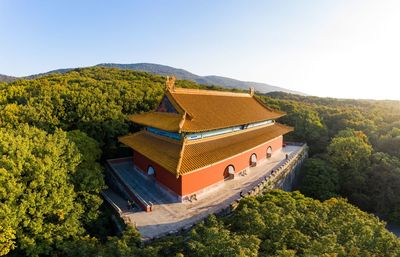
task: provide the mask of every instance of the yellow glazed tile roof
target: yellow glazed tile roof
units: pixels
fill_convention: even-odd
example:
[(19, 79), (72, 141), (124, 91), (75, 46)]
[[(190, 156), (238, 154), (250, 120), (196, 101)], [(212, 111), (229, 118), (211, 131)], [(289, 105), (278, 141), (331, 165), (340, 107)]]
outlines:
[(230, 134), (217, 136), (208, 138), (190, 141), (180, 142), (157, 136), (145, 131), (139, 132), (134, 134), (119, 138), (120, 142), (124, 143), (153, 161), (157, 163), (165, 168), (176, 176), (183, 175), (236, 155), (260, 145), (274, 138), (287, 133), (294, 129), (281, 124), (275, 123), (275, 124), (266, 126), (253, 128), (236, 132)]
[(213, 130), (247, 124), (267, 120), (276, 119), (286, 114), (285, 113), (268, 108), (253, 95), (245, 93), (238, 93), (193, 89), (174, 88), (166, 91), (166, 95), (171, 102), (176, 108), (179, 114), (156, 112), (144, 113), (130, 116), (132, 121), (142, 125), (154, 127), (173, 132), (197, 132)]
[(182, 131), (187, 132), (196, 132), (219, 129), (278, 118), (284, 115), (284, 113), (271, 110), (258, 101), (255, 97), (245, 93), (239, 93), (223, 92), (204, 90), (182, 89), (176, 88), (171, 94), (176, 102), (188, 113), (192, 116), (192, 119), (186, 119), (182, 127)]
[(182, 115), (178, 114), (158, 112), (146, 112), (148, 113), (143, 113), (129, 116), (129, 119), (135, 123), (146, 126), (154, 127), (160, 129), (168, 131), (173, 132), (179, 131), (179, 125), (182, 120)]
[(172, 173), (176, 175), (177, 168), (177, 164), (179, 160), (179, 154), (182, 148), (182, 142), (175, 141), (171, 139), (162, 138), (151, 133), (146, 131), (141, 131), (130, 135), (119, 137), (119, 141), (145, 156), (151, 160), (157, 163)]
[(264, 143), (281, 135), (283, 135), (293, 130), (293, 128), (276, 123), (274, 125), (270, 125), (265, 127), (250, 129), (248, 131), (244, 130), (231, 135), (212, 140), (204, 140), (206, 141), (186, 145), (179, 174), (184, 174), (201, 168), (236, 155), (248, 150), (256, 147)]

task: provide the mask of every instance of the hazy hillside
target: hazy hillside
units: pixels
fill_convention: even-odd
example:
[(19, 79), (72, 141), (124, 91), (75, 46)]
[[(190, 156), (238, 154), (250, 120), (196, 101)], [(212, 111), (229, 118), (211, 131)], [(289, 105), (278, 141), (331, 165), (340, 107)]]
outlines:
[(162, 75), (175, 75), (177, 78), (182, 79), (194, 81), (200, 84), (213, 85), (217, 85), (229, 88), (247, 89), (250, 87), (254, 87), (258, 92), (266, 93), (276, 91), (280, 91), (284, 92), (304, 95), (304, 93), (294, 91), (279, 87), (278, 87), (263, 83), (242, 81), (230, 78), (219, 76), (200, 76), (189, 72), (183, 69), (179, 69), (172, 67), (164, 65), (154, 64), (148, 63), (126, 64), (105, 63), (99, 64), (97, 66), (118, 68), (123, 69), (144, 71), (155, 74)]
[(117, 68), (127, 70), (132, 70), (143, 71), (148, 72), (153, 74), (164, 75), (164, 76), (169, 75), (174, 75), (181, 79), (192, 80), (196, 80), (201, 79), (201, 77), (185, 70), (163, 65), (147, 63), (126, 64), (108, 63), (102, 63), (95, 66), (106, 67)]
[(11, 82), (17, 79), (16, 77), (9, 76), (0, 74), (0, 82)]
[(270, 85), (268, 84), (255, 82), (243, 81), (233, 79), (225, 77), (217, 76), (204, 76), (203, 78), (210, 83), (205, 83), (208, 84), (219, 85), (225, 87), (232, 88), (236, 88), (247, 89), (251, 87), (253, 87), (258, 91), (262, 93), (274, 92), (278, 91), (295, 94), (305, 95), (304, 93), (296, 91), (294, 91), (279, 87)]
[[(216, 85), (228, 88), (249, 89), (247, 88), (254, 87), (256, 91), (263, 93), (278, 91), (289, 93), (304, 95), (304, 93), (294, 91), (279, 87), (278, 87), (263, 83), (243, 81), (225, 77), (212, 75), (210, 76), (199, 76), (183, 69), (180, 69), (164, 65), (148, 63), (125, 64), (109, 63), (102, 63), (95, 66), (116, 68), (126, 70), (144, 71), (149, 73), (166, 76), (169, 75), (175, 75), (179, 79), (188, 80), (207, 85)], [(25, 79), (31, 79), (46, 75), (58, 73), (61, 74), (66, 73), (74, 68), (67, 68), (65, 69), (60, 69), (54, 70), (44, 73), (36, 74), (24, 77), (21, 78)], [(0, 82), (10, 82), (18, 78), (0, 75)]]
[(64, 68), (66, 69), (61, 69), (53, 70), (48, 72), (36, 74), (30, 75), (29, 76), (17, 77), (0, 74), (0, 82), (12, 82), (18, 79), (34, 79), (43, 76), (54, 74), (63, 74), (74, 69), (75, 68)]
[(63, 74), (68, 72), (74, 69), (75, 68), (64, 68), (62, 69), (58, 69), (43, 73), (36, 74), (23, 77), (21, 78), (26, 79), (33, 79), (39, 77), (48, 75), (53, 74)]

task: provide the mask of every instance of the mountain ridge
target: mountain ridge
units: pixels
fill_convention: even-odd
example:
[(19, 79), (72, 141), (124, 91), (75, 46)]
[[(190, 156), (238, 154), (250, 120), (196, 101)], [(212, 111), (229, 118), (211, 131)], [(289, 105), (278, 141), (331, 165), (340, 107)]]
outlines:
[(19, 78), (11, 76), (10, 76), (2, 74), (0, 74), (0, 82), (11, 82)]
[[(190, 72), (184, 69), (159, 64), (147, 63), (119, 64), (120, 63), (101, 63), (93, 66), (123, 69), (124, 70), (131, 70), (142, 71), (158, 75), (164, 75), (162, 76), (173, 75), (179, 79), (183, 79), (193, 81), (202, 84), (220, 86), (228, 88), (247, 89), (253, 86), (257, 92), (264, 93), (279, 91), (294, 94), (306, 95), (304, 93), (264, 83), (248, 81), (243, 81), (227, 77), (213, 75), (201, 76)], [(10, 82), (19, 79), (32, 79), (43, 76), (56, 73), (63, 74), (77, 68), (65, 68), (63, 69), (58, 69), (47, 72), (21, 77), (15, 77), (0, 74), (0, 82)]]

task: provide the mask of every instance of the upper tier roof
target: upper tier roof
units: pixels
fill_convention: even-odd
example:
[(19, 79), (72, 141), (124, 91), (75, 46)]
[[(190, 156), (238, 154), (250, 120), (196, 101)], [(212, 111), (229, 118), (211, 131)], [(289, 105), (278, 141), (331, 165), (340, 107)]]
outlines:
[(153, 127), (172, 132), (200, 132), (242, 125), (272, 119), (276, 119), (286, 114), (280, 111), (270, 109), (266, 106), (251, 93), (237, 93), (217, 91), (194, 89), (171, 88), (166, 90), (163, 101), (169, 101), (173, 107), (168, 112), (164, 109), (160, 110), (159, 108), (152, 112), (131, 115), (130, 118), (133, 122), (143, 125)]
[(177, 177), (218, 162), (254, 148), (288, 132), (293, 131), (293, 128), (281, 124), (275, 123), (275, 124), (251, 128), (231, 133), (213, 137), (190, 141), (179, 141), (156, 135), (146, 131), (141, 131), (131, 135), (120, 137), (119, 141), (129, 146), (141, 154), (163, 167), (170, 172), (177, 176)]

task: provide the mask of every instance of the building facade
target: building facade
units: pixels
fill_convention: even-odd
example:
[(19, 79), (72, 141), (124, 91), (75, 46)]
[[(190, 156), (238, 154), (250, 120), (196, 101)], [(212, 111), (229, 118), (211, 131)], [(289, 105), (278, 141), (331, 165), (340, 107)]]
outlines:
[(167, 79), (167, 85), (164, 96), (156, 109), (151, 112), (131, 115), (130, 119), (135, 123), (142, 125), (144, 129), (136, 133), (121, 137), (119, 141), (133, 149), (133, 163), (136, 168), (148, 176), (152, 176), (162, 185), (180, 199), (189, 198), (206, 191), (212, 187), (229, 179), (234, 179), (240, 172), (246, 172), (249, 168), (269, 158), (283, 147), (283, 135), (293, 130), (293, 128), (277, 123), (276, 119), (285, 115), (285, 113), (269, 108), (254, 96), (253, 89), (248, 93), (238, 93), (193, 89), (174, 88), (174, 78)]

